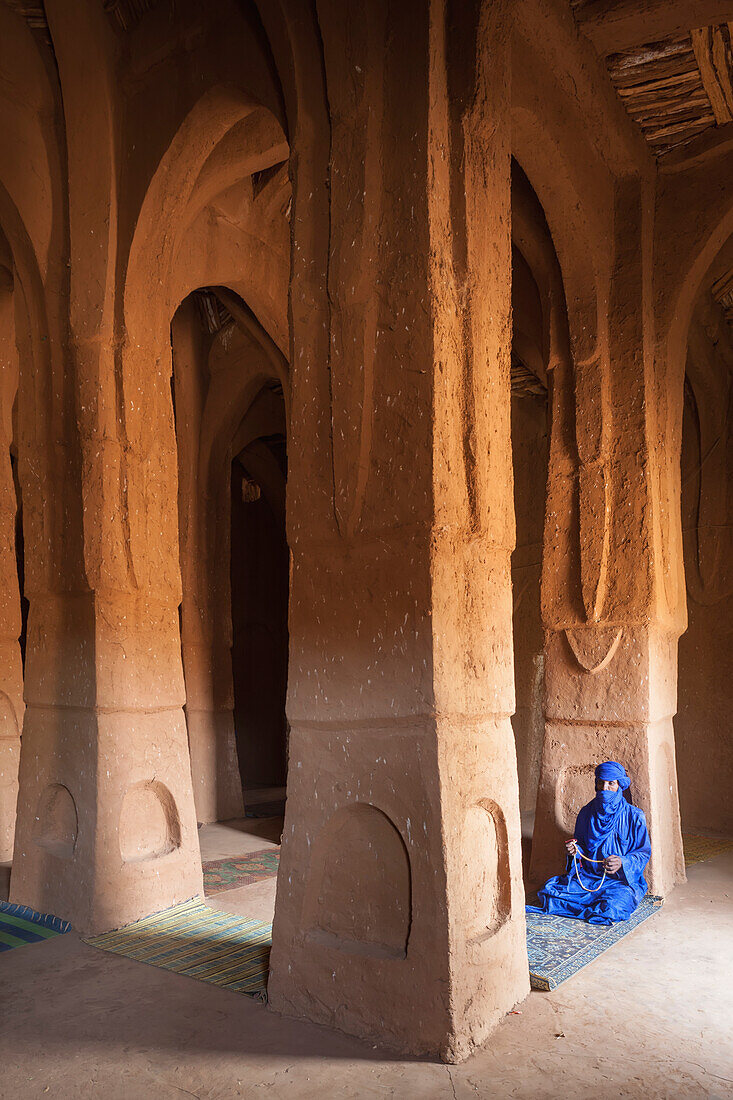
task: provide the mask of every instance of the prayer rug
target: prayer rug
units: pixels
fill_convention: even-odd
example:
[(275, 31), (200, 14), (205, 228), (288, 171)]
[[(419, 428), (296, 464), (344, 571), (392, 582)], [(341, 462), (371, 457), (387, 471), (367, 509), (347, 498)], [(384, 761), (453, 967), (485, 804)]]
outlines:
[(272, 936), (272, 925), (213, 910), (196, 898), (122, 928), (84, 940), (91, 946), (232, 990), (236, 992), (263, 997), (266, 989)]
[(278, 870), (280, 849), (266, 849), (253, 852), (242, 858), (208, 861), (203, 863), (204, 891), (205, 895), (212, 896), (221, 892), (276, 876)]
[(38, 913), (28, 907), (7, 902), (0, 902), (0, 952), (29, 944), (40, 942), (67, 932), (71, 929), (70, 923), (52, 915)]
[(687, 866), (710, 859), (725, 852), (733, 850), (733, 838), (713, 838), (690, 834), (683, 834), (682, 838), (685, 864)]
[(582, 920), (547, 914), (526, 914), (527, 942), (531, 987), (536, 990), (551, 991), (600, 955), (660, 909), (663, 899), (647, 894), (629, 920), (607, 925), (590, 924)]

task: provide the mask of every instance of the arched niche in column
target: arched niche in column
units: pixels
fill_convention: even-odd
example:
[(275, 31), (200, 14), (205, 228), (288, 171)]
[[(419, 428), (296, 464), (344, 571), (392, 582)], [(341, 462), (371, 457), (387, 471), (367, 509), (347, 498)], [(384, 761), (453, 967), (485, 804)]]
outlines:
[(483, 799), (468, 809), (464, 821), (462, 843), (463, 871), (466, 882), (466, 896), (469, 900), (466, 911), (460, 915), (466, 924), (471, 942), (479, 942), (496, 934), (511, 916), (511, 877), (506, 819), (499, 805), (491, 799)]
[(404, 958), (407, 954), (411, 920), (411, 873), (409, 856), (400, 832), (390, 818), (374, 805), (357, 803), (336, 812), (316, 839), (313, 849), (312, 868), (304, 906), (304, 927), (315, 942), (347, 951), (394, 958)]

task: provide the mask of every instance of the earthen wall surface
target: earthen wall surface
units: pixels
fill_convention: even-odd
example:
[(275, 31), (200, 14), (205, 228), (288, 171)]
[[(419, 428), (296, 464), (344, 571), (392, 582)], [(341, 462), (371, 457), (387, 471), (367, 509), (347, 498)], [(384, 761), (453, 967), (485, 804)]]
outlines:
[[(596, 53), (561, 1), (471, 2), (449, 11), (421, 0), (371, 3), (369, 15), (334, 0), (195, 4), (153, 5), (124, 25), (97, 0), (46, 0), (47, 34), (0, 4), (0, 219), (8, 287), (0, 286), (0, 421), (0, 701), (0, 827), (5, 845), (15, 823), (11, 899), (71, 920), (82, 933), (118, 927), (202, 891), (197, 822), (241, 813), (232, 677), (231, 462), (265, 435), (287, 439), (286, 535), (290, 558), (287, 718), (290, 727), (287, 811), (274, 924), (269, 1005), (413, 1053), (464, 1058), (528, 990), (519, 808), (537, 807), (530, 879), (555, 872), (598, 760), (611, 756), (626, 765), (652, 834), (651, 890), (666, 895), (684, 876), (677, 791), (697, 823), (710, 760), (725, 760), (708, 727), (726, 703), (691, 674), (686, 643), (676, 759), (677, 641), (686, 624), (685, 576), (695, 606), (689, 643), (710, 671), (712, 617), (702, 590), (727, 598), (721, 539), (681, 493), (684, 379), (695, 304), (731, 231), (730, 154), (662, 172), (623, 108)], [(29, 611), (22, 707), (20, 700), (18, 571), (11, 539), (17, 500), (9, 459), (16, 443)], [(546, 421), (535, 398), (512, 417), (512, 348), (548, 390)], [(719, 463), (697, 507), (722, 516), (728, 474)], [(711, 801), (709, 827), (723, 828), (722, 802)], [(14, 764), (22, 717), (16, 821)]]
[(728, 795), (733, 776), (733, 747), (725, 733), (730, 727), (730, 684), (733, 673), (733, 646), (732, 641), (733, 587), (731, 529), (732, 464), (731, 421), (731, 367), (733, 363), (729, 326), (705, 288), (693, 316), (688, 343), (682, 435), (681, 486), (683, 537), (688, 624), (679, 644), (678, 712), (675, 721), (682, 827), (689, 831), (709, 831), (729, 835), (733, 829), (733, 809)]

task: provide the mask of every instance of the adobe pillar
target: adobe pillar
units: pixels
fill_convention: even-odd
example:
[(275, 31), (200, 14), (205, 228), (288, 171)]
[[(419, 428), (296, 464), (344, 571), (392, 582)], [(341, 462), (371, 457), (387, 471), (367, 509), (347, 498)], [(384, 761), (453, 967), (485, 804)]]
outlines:
[[(442, 15), (417, 2), (375, 5), (367, 22), (337, 4), (319, 4), (330, 119), (302, 157), (296, 145), (292, 306), (295, 339), (288, 500), (292, 572), (288, 714), (291, 726), (288, 794), (268, 989), (271, 1007), (405, 1050), (459, 1060), (484, 1039), (503, 1014), (528, 991), (516, 760), (509, 716), (513, 708), (510, 559), (513, 542), (509, 381), (510, 323), (509, 150), (505, 131), (507, 75), (501, 5), (491, 5), (490, 25), (467, 23), (465, 41), (449, 43)], [(453, 89), (451, 57), (477, 57), (473, 83)]]
[(23, 674), (19, 638), (21, 630), (21, 615), (15, 540), (17, 511), (18, 507), (10, 453), (12, 438), (12, 410), (18, 383), (18, 368), (13, 315), (13, 294), (0, 292), (0, 627), (0, 862), (9, 861), (12, 855), (16, 816), (20, 746), (24, 707), (23, 696)]
[[(178, 623), (180, 580), (177, 557), (176, 461), (169, 387), (161, 385), (166, 369), (152, 371), (162, 381), (145, 406), (154, 442), (120, 438), (123, 430), (108, 399), (113, 361), (109, 345), (81, 338), (69, 349), (76, 362), (76, 377), (98, 388), (98, 402), (86, 404), (80, 430), (82, 520), (75, 554), (80, 572), (67, 574), (63, 588), (32, 593), (28, 636), (26, 725), (21, 760), (21, 793), (10, 899), (68, 919), (81, 932), (97, 932), (121, 926), (202, 892), (202, 883), (183, 704), (184, 698)], [(143, 355), (126, 363), (128, 372), (150, 365)]]
[[(542, 582), (543, 616), (546, 628), (545, 693), (546, 728), (532, 852), (531, 879), (536, 886), (565, 865), (563, 840), (572, 834), (578, 810), (593, 797), (593, 767), (603, 759), (618, 759), (631, 775), (633, 801), (646, 812), (653, 853), (646, 875), (652, 894), (664, 895), (684, 878), (672, 720), (676, 707), (677, 639), (683, 627), (681, 553), (662, 536), (659, 453), (671, 443), (660, 434), (651, 339), (651, 304), (645, 269), (651, 264), (649, 194), (644, 181), (628, 181), (617, 186), (615, 213), (616, 236), (608, 305), (598, 298), (595, 315), (570, 315), (573, 362), (559, 366), (554, 388), (552, 439)], [(575, 402), (575, 432), (566, 410)]]

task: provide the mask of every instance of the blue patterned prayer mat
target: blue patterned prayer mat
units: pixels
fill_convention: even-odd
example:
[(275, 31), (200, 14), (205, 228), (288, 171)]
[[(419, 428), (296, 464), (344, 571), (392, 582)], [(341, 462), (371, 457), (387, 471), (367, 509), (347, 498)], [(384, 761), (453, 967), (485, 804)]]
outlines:
[(660, 908), (663, 899), (652, 895), (646, 895), (636, 910), (628, 920), (608, 925), (591, 924), (581, 920), (549, 914), (526, 914), (527, 942), (531, 988), (543, 991), (553, 990), (621, 939)]
[(28, 907), (7, 902), (0, 902), (0, 952), (44, 940), (68, 932), (71, 928), (70, 923), (52, 915), (38, 913)]

